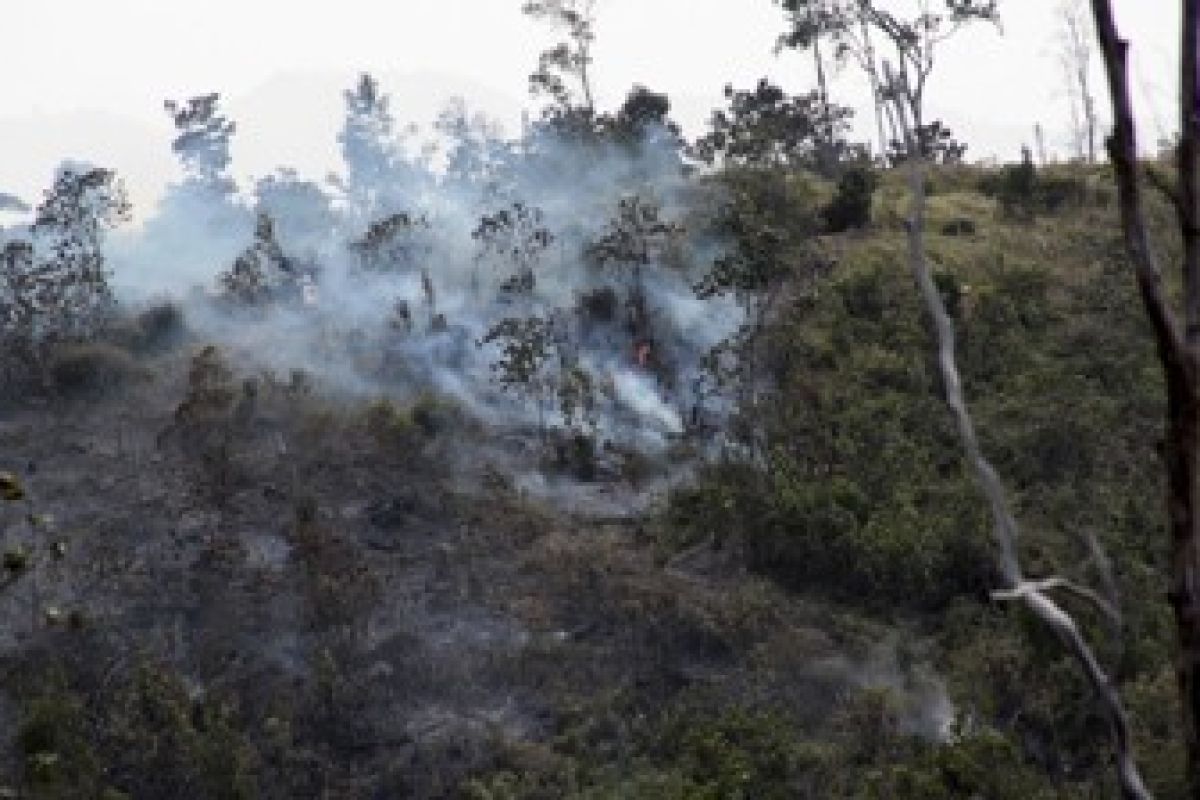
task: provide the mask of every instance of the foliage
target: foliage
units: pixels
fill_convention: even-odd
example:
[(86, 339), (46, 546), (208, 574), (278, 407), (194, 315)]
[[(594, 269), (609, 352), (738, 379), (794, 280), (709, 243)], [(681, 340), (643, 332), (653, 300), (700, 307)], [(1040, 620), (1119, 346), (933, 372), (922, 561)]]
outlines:
[[(1012, 741), (991, 730), (963, 732), (940, 744), (904, 734), (897, 726), (886, 691), (869, 691), (846, 699), (820, 741), (804, 737), (793, 722), (775, 712), (737, 707), (716, 712), (677, 703), (660, 716), (644, 720), (645, 728), (622, 743), (589, 741), (586, 746), (573, 748), (565, 736), (550, 753), (528, 753), (514, 748), (498, 769), (469, 781), (465, 795), (472, 800), (565, 797), (574, 800), (659, 799), (794, 798), (912, 798), (988, 797), (1003, 800), (1082, 798), (1084, 793), (1048, 787), (1022, 759)], [(623, 750), (621, 767), (596, 762), (593, 755), (597, 749), (616, 746)]]
[(231, 162), (230, 149), (231, 140), (237, 125), (219, 112), (220, 94), (210, 93), (189, 98), (185, 101), (166, 100), (164, 106), (176, 129), (176, 135), (171, 148), (181, 160), (187, 180), (225, 192), (233, 191), (233, 183), (226, 173)]
[(544, 370), (551, 355), (555, 338), (551, 323), (539, 317), (507, 318), (494, 325), (481, 341), (485, 344), (496, 343), (501, 344), (501, 354), (492, 367), (500, 384), (507, 388), (539, 395), (546, 380)]
[(337, 137), (345, 167), (345, 176), (335, 179), (334, 184), (344, 197), (352, 218), (359, 221), (378, 219), (388, 214), (395, 213), (411, 204), (411, 197), (405, 196), (416, 186), (416, 175), (400, 140), (400, 134), (413, 132), (398, 130), (391, 109), (391, 100), (371, 74), (362, 73), (353, 89), (343, 92), (346, 114), (343, 126)]
[(255, 183), (254, 192), (257, 210), (265, 213), (276, 221), (278, 238), (292, 251), (301, 246), (314, 249), (324, 244), (322, 237), (335, 227), (336, 215), (329, 195), (315, 182), (301, 179), (295, 170), (288, 168), (280, 168)]
[(763, 77), (752, 91), (735, 90), (732, 85), (725, 85), (725, 94), (729, 109), (714, 111), (709, 124), (711, 131), (699, 139), (692, 148), (693, 156), (708, 164), (719, 162), (728, 166), (743, 166), (809, 168), (823, 174), (831, 174), (840, 162), (856, 156), (861, 152), (844, 139), (852, 112), (849, 108), (823, 104), (817, 92), (791, 96)]
[(358, 256), (361, 267), (366, 270), (376, 272), (409, 272), (424, 267), (432, 251), (433, 246), (429, 236), (429, 220), (423, 215), (414, 216), (404, 212), (398, 212), (371, 223), (364, 235), (350, 244), (350, 249)]
[(525, 296), (532, 294), (536, 280), (536, 270), (554, 240), (554, 235), (545, 224), (543, 211), (537, 207), (516, 202), (491, 214), (484, 214), (471, 234), (479, 246), (477, 259), (490, 261), (501, 269), (512, 270), (501, 286), (502, 291), (510, 295)]
[(257, 795), (253, 774), (255, 752), (238, 728), (241, 724), (233, 707), (216, 698), (192, 700), (182, 678), (157, 665), (142, 661), (128, 676), (119, 676), (99, 718), (62, 670), (51, 670), (47, 675), (29, 678), (28, 694), (23, 696), (23, 717), (17, 739), (25, 758), (24, 783), (30, 797), (48, 800), (52, 798), (179, 796), (214, 798), (249, 798)]
[[(594, 0), (529, 0), (522, 5), (522, 12), (538, 21), (546, 21), (566, 31), (567, 41), (558, 43), (540, 54), (537, 70), (529, 76), (530, 90), (533, 95), (547, 95), (554, 104), (544, 111), (548, 119), (569, 122), (573, 117), (584, 121), (594, 115), (595, 109), (589, 72), (593, 59), (591, 53), (595, 37)], [(578, 82), (578, 96), (569, 83)]]
[[(962, 164), (967, 150), (967, 144), (956, 140), (951, 131), (938, 119), (921, 126), (913, 131), (919, 152), (929, 164), (952, 165)], [(908, 157), (907, 146), (903, 141), (893, 140), (887, 155), (889, 163), (895, 166), (903, 164)]]
[(879, 181), (869, 166), (864, 165), (847, 168), (839, 178), (835, 195), (832, 201), (821, 211), (829, 233), (839, 233), (852, 229), (866, 227), (871, 221), (872, 198)]
[(1028, 221), (1040, 214), (1053, 214), (1071, 206), (1085, 205), (1089, 194), (1080, 178), (1074, 176), (1049, 174), (1044, 170), (1038, 170), (1034, 163), (1029, 148), (1023, 147), (1020, 164), (1007, 164), (997, 173), (988, 173), (979, 182), (979, 191), (986, 195), (995, 197), (1005, 215), (1019, 220)]
[(115, 301), (109, 285), (109, 275), (103, 249), (106, 231), (129, 218), (129, 205), (122, 186), (111, 170), (64, 164), (38, 210), (26, 238), (8, 241), (0, 252), (0, 338), (11, 355), (36, 361), (40, 349), (53, 342), (80, 341), (93, 337), (110, 317)]
[(236, 305), (250, 308), (263, 306), (278, 301), (296, 301), (301, 297), (303, 277), (307, 274), (296, 260), (286, 255), (276, 237), (274, 220), (264, 212), (259, 212), (254, 233), (254, 243), (236, 258), (231, 268), (218, 277), (224, 299)]
[(470, 114), (463, 98), (453, 98), (439, 114), (434, 126), (438, 133), (447, 141), (445, 179), (449, 184), (464, 187), (485, 187), (487, 192), (493, 195), (498, 192), (505, 168), (513, 156), (510, 144), (502, 139), (500, 126), (480, 113)]
[(627, 267), (636, 271), (663, 258), (684, 230), (679, 224), (662, 218), (661, 205), (646, 197), (636, 194), (624, 197), (619, 202), (616, 216), (609, 221), (603, 233), (587, 246), (586, 256), (601, 266), (614, 265)]
[(671, 103), (669, 97), (640, 85), (634, 85), (616, 114), (602, 114), (597, 117), (597, 128), (600, 135), (626, 146), (642, 146), (650, 142), (666, 140), (673, 151), (685, 147), (681, 127), (670, 118)]
[[(891, 157), (903, 154), (899, 144), (907, 127), (915, 131), (923, 152), (951, 163), (960, 161), (966, 146), (953, 141), (940, 122), (929, 123), (923, 118), (925, 88), (934, 68), (937, 46), (971, 21), (999, 22), (996, 0), (945, 0), (943, 12), (934, 11), (926, 0), (915, 3), (907, 17), (893, 5), (872, 0), (774, 0), (786, 13), (790, 27), (778, 39), (778, 48), (813, 50), (820, 61), (818, 49), (823, 41), (831, 43), (838, 63), (853, 59), (866, 75), (874, 96), (881, 151), (892, 150)], [(894, 58), (882, 57), (874, 41), (880, 35), (894, 52)], [(890, 137), (883, 131), (886, 118)], [(909, 116), (907, 120), (898, 119), (898, 114)]]
[(819, 268), (823, 261), (814, 248), (813, 239), (821, 227), (816, 212), (816, 189), (801, 175), (775, 170), (753, 169), (727, 169), (720, 174), (717, 190), (720, 201), (711, 223), (713, 234), (730, 243), (729, 248), (714, 260), (712, 269), (694, 286), (698, 296), (705, 297), (724, 292), (733, 292), (745, 298), (769, 291), (794, 272), (793, 265), (804, 264)]

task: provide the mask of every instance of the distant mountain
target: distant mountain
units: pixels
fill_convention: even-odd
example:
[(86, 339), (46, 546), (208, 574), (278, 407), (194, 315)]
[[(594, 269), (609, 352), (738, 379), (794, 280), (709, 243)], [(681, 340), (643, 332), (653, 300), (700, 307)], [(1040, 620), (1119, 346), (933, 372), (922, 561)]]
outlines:
[(26, 213), (31, 210), (29, 205), (23, 202), (20, 198), (15, 195), (3, 192), (0, 192), (0, 212), (7, 212)]
[[(125, 116), (94, 108), (59, 114), (32, 113), (13, 117), (0, 116), (0, 141), (19, 157), (0, 159), (0, 183), (19, 197), (39, 197), (52, 180), (55, 168), (65, 159), (80, 159), (117, 170), (130, 192), (135, 218), (144, 219), (152, 213), (165, 185), (179, 173), (170, 146), (172, 132), (168, 118), (156, 108), (147, 109), (145, 116)], [(284, 72), (244, 94), (223, 97), (226, 109), (239, 125), (233, 148), (233, 174), (245, 190), (251, 178), (264, 176), (280, 166), (291, 166), (304, 175), (318, 179), (341, 167), (336, 137), (344, 113), (342, 92), (352, 86), (359, 72), (350, 68), (344, 71)], [(392, 108), (399, 126), (416, 123), (426, 132), (448, 99), (463, 96), (472, 111), (480, 111), (502, 123), (509, 134), (517, 132), (523, 107), (518, 99), (466, 77), (436, 72), (375, 74), (393, 98)]]

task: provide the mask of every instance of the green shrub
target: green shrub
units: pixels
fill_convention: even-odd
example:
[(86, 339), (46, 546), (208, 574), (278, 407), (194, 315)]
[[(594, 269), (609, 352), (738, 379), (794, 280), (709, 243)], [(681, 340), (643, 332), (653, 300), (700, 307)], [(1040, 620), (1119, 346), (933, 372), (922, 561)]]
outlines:
[(834, 199), (821, 211), (828, 232), (837, 233), (866, 227), (870, 222), (870, 217), (873, 194), (878, 185), (878, 179), (869, 166), (854, 165), (846, 169), (839, 179)]

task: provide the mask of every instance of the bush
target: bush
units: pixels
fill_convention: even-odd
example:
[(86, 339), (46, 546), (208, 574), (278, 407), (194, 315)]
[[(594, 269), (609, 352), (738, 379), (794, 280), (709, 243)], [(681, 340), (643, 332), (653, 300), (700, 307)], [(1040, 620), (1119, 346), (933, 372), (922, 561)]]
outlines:
[(997, 199), (1005, 216), (1022, 220), (1031, 220), (1039, 213), (1056, 213), (1067, 207), (1083, 205), (1087, 200), (1089, 192), (1085, 181), (1075, 176), (1039, 174), (1032, 160), (1032, 156), (1028, 148), (1023, 148), (1021, 163), (1006, 165), (999, 172), (986, 175), (979, 181), (978, 188), (981, 193)]
[(150, 372), (133, 358), (128, 351), (114, 345), (102, 343), (59, 345), (49, 354), (49, 370), (55, 391), (61, 396), (92, 395), (103, 393), (125, 384), (150, 378)]
[(821, 212), (829, 233), (837, 233), (865, 227), (869, 224), (873, 194), (878, 185), (878, 178), (868, 166), (852, 166), (843, 173), (839, 180), (835, 197)]
[(181, 340), (185, 329), (182, 310), (172, 302), (161, 302), (148, 307), (131, 318), (126, 318), (113, 324), (106, 333), (105, 338), (135, 354), (148, 354), (161, 352), (170, 348)]

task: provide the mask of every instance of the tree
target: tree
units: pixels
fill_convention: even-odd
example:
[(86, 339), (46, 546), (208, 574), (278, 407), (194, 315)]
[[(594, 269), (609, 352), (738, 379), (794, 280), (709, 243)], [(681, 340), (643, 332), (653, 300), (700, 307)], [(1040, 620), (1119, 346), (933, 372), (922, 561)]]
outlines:
[(823, 140), (828, 143), (834, 141), (833, 117), (831, 111), (826, 70), (826, 62), (821, 49), (821, 39), (839, 23), (835, 5), (827, 0), (780, 0), (789, 17), (791, 29), (779, 37), (776, 47), (776, 53), (785, 48), (794, 49), (812, 49), (818, 86), (818, 94), (822, 110), (821, 117), (826, 123)]
[(529, 297), (533, 293), (536, 282), (536, 268), (554, 240), (554, 236), (546, 225), (543, 210), (518, 202), (482, 217), (472, 236), (479, 245), (478, 260), (489, 260), (502, 269), (512, 270), (501, 285), (503, 294)]
[(465, 101), (460, 97), (455, 97), (441, 110), (433, 128), (446, 140), (446, 160), (443, 183), (461, 189), (482, 187), (485, 194), (495, 195), (503, 168), (512, 157), (511, 147), (502, 139), (500, 126), (481, 113), (470, 114)]
[(362, 237), (350, 243), (350, 249), (358, 256), (361, 267), (365, 270), (375, 272), (409, 272), (425, 268), (433, 247), (429, 221), (425, 216), (399, 212), (385, 217), (371, 224)]
[(237, 304), (250, 307), (264, 305), (275, 300), (299, 297), (302, 271), (295, 260), (285, 255), (276, 237), (273, 219), (263, 211), (258, 213), (253, 244), (238, 256), (229, 270), (220, 275), (219, 282), (225, 298)]
[(166, 111), (173, 121), (177, 132), (171, 148), (181, 160), (186, 180), (224, 192), (232, 192), (235, 186), (226, 172), (231, 162), (230, 149), (231, 140), (237, 125), (218, 111), (220, 97), (219, 93), (211, 93), (179, 101), (167, 100), (164, 104)]
[(257, 210), (265, 213), (278, 222), (276, 233), (283, 244), (294, 251), (300, 248), (312, 250), (327, 244), (335, 228), (336, 217), (329, 195), (315, 182), (301, 179), (295, 170), (290, 168), (281, 168), (257, 181), (254, 190)]
[(787, 13), (789, 29), (777, 39), (776, 51), (784, 49), (812, 49), (818, 80), (818, 90), (823, 104), (828, 109), (829, 102), (825, 63), (821, 48), (821, 41), (829, 38), (834, 48), (835, 62), (842, 63), (850, 56), (856, 58), (868, 77), (872, 91), (881, 154), (887, 151), (889, 139), (884, 129), (884, 120), (887, 115), (886, 105), (878, 75), (871, 29), (864, 15), (856, 13), (854, 4), (843, 0), (774, 0)]
[(604, 232), (586, 248), (586, 256), (600, 267), (613, 266), (628, 274), (622, 276), (630, 282), (629, 303), (629, 331), (636, 341), (649, 338), (649, 312), (645, 290), (644, 272), (652, 264), (661, 260), (684, 233), (682, 226), (663, 218), (660, 205), (640, 195), (631, 195), (620, 199), (616, 216), (610, 220)]
[(1163, 451), (1167, 481), (1167, 513), (1170, 536), (1168, 600), (1174, 612), (1179, 649), (1176, 669), (1188, 763), (1189, 797), (1200, 798), (1200, 538), (1200, 336), (1200, 178), (1197, 172), (1197, 150), (1200, 139), (1200, 83), (1198, 76), (1200, 7), (1189, 0), (1181, 1), (1180, 124), (1175, 181), (1162, 183), (1173, 203), (1183, 250), (1179, 270), (1182, 281), (1181, 313), (1164, 283), (1158, 257), (1147, 226), (1142, 195), (1135, 126), (1128, 79), (1129, 42), (1119, 34), (1109, 0), (1092, 0), (1093, 21), (1105, 67), (1115, 126), (1106, 143), (1117, 183), (1122, 231), (1145, 312), (1151, 324), (1168, 391)]
[[(1023, 571), (1019, 550), (1019, 525), (1001, 479), (984, 452), (966, 400), (956, 358), (954, 325), (941, 290), (929, 267), (924, 244), (925, 208), (925, 166), (929, 157), (919, 137), (923, 90), (908, 84), (912, 72), (896, 71), (886, 61), (883, 66), (885, 88), (904, 136), (911, 208), (906, 223), (909, 264), (933, 329), (946, 402), (954, 418), (963, 451), (991, 511), (999, 572), (1006, 586), (992, 596), (1021, 602), (1037, 622), (1054, 634), (1077, 663), (1096, 693), (1110, 724), (1113, 736), (1118, 780), (1124, 797), (1139, 800), (1150, 797), (1133, 756), (1130, 721), (1115, 681), (1098, 658), (1083, 629), (1051, 593), (1061, 592), (1089, 602), (1119, 627), (1120, 616), (1115, 597), (1057, 576), (1031, 580)], [(932, 54), (917, 52), (908, 55), (922, 85), (933, 65)], [(903, 54), (906, 47), (933, 47), (938, 39), (922, 39), (914, 46), (903, 28), (895, 28), (890, 35), (902, 38), (897, 49)]]
[(1084, 4), (1086, 0), (1063, 0), (1059, 7), (1060, 26), (1059, 37), (1059, 60), (1066, 80), (1070, 114), (1070, 141), (1073, 157), (1094, 164), (1096, 156), (1096, 135), (1098, 124), (1095, 102), (1090, 83), (1090, 77), (1093, 51), (1091, 23)]
[[(902, 141), (903, 131), (888, 92), (900, 91), (906, 94), (905, 105), (911, 116), (912, 128), (919, 138), (933, 136), (932, 132), (921, 133), (925, 127), (923, 97), (928, 77), (933, 70), (936, 47), (971, 20), (997, 20), (996, 0), (944, 0), (944, 12), (934, 12), (931, 0), (915, 0), (915, 9), (908, 18), (901, 17), (875, 0), (775, 0), (787, 12), (791, 30), (779, 39), (782, 46), (796, 48), (816, 47), (823, 38), (833, 42), (836, 58), (840, 61), (850, 58), (856, 60), (870, 82), (875, 101), (881, 153), (888, 153), (890, 143)], [(881, 35), (894, 50), (895, 67), (901, 80), (897, 86), (883, 79), (880, 57), (874, 45), (875, 35)], [(891, 133), (890, 137), (884, 131), (885, 118)]]
[(729, 110), (715, 110), (710, 120), (710, 132), (696, 141), (692, 150), (693, 156), (710, 165), (719, 158), (725, 165), (772, 167), (806, 167), (825, 174), (833, 174), (838, 163), (852, 154), (854, 149), (843, 139), (853, 112), (847, 108), (834, 106), (822, 101), (817, 92), (791, 96), (763, 77), (752, 91), (736, 90), (729, 84), (724, 88)]
[(878, 179), (870, 165), (863, 164), (845, 170), (839, 178), (836, 193), (832, 200), (822, 211), (827, 231), (833, 233), (843, 232), (847, 230), (864, 228), (869, 224), (873, 197), (878, 184)]
[(556, 337), (553, 324), (538, 316), (506, 318), (491, 327), (479, 344), (498, 344), (501, 348), (499, 356), (491, 365), (496, 380), (504, 389), (517, 392), (535, 400), (538, 409), (539, 429), (544, 435), (544, 395), (552, 386), (553, 380), (549, 370), (550, 360), (554, 351)]
[(347, 116), (337, 137), (346, 171), (344, 179), (336, 182), (345, 196), (352, 212), (359, 221), (375, 219), (400, 210), (407, 204), (414, 192), (414, 176), (401, 145), (395, 120), (392, 114), (390, 97), (381, 91), (377, 80), (369, 74), (362, 73), (354, 89), (343, 92)]
[(677, 150), (683, 146), (681, 127), (670, 118), (671, 102), (667, 94), (655, 92), (641, 85), (635, 85), (629, 92), (621, 107), (615, 115), (604, 115), (598, 120), (600, 129), (617, 142), (631, 146), (639, 145), (660, 137), (665, 139), (672, 149)]
[[(535, 95), (547, 95), (556, 105), (547, 111), (553, 116), (580, 113), (586, 120), (595, 116), (595, 104), (590, 70), (593, 60), (591, 52), (595, 36), (594, 0), (530, 0), (523, 5), (522, 12), (534, 19), (549, 22), (557, 28), (565, 29), (568, 39), (541, 53), (537, 70), (530, 77), (530, 90)], [(577, 88), (573, 89), (568, 82), (576, 82)]]
[(129, 218), (130, 207), (123, 186), (112, 170), (76, 164), (65, 164), (59, 168), (54, 183), (37, 209), (27, 239), (7, 243), (0, 259), (0, 330), (10, 347), (17, 346), (31, 354), (43, 343), (91, 337), (103, 321), (115, 302), (108, 282), (109, 274), (103, 248), (106, 232)]

